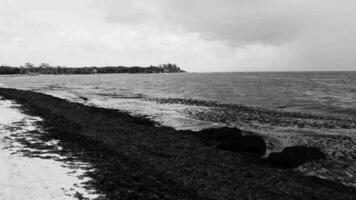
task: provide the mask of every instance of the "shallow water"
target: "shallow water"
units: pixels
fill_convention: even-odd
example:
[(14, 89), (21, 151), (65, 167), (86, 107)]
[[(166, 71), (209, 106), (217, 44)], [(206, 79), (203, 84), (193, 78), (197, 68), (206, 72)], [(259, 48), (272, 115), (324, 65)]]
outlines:
[[(91, 179), (86, 174), (89, 170), (93, 170), (90, 164), (78, 161), (66, 162), (67, 157), (47, 150), (50, 149), (60, 149), (61, 147), (56, 140), (43, 141), (35, 134), (46, 134), (37, 123), (41, 121), (41, 118), (25, 115), (20, 111), (19, 106), (8, 100), (0, 100), (0, 189), (0, 199), (9, 200), (26, 200), (30, 199), (43, 200), (51, 199), (56, 200), (94, 199), (98, 199), (102, 195), (93, 188), (90, 188), (87, 184)], [(40, 146), (47, 147), (38, 149), (34, 146)]]
[[(0, 81), (3, 87), (11, 87), (41, 92), (80, 103), (125, 111), (135, 115), (143, 115), (165, 125), (180, 129), (199, 130), (205, 128), (224, 126), (238, 127), (261, 134), (268, 143), (268, 152), (279, 151), (285, 147), (297, 145), (317, 146), (328, 155), (326, 161), (314, 162), (309, 163), (296, 169), (308, 175), (315, 175), (356, 187), (356, 72), (318, 72), (313, 73), (223, 73), (201, 74), (117, 74), (95, 75), (51, 75), (29, 76), (0, 76)], [(241, 104), (253, 106), (258, 109), (245, 109), (233, 104)], [(282, 112), (298, 112), (284, 117)], [(185, 101), (188, 99), (197, 99), (197, 101)], [(221, 104), (211, 103), (210, 99)], [(261, 108), (266, 108), (272, 111), (265, 111)], [(310, 117), (307, 113), (314, 113)], [(224, 105), (225, 102), (232, 105)]]
[(98, 90), (98, 93), (124, 98), (136, 98), (151, 97), (165, 98), (169, 97), (180, 98), (196, 98), (204, 100), (215, 100), (222, 103), (239, 104), (244, 104), (296, 110), (310, 111), (333, 114), (347, 114), (356, 116), (356, 72), (288, 72), (276, 72), (274, 73), (189, 73), (167, 74), (112, 74), (90, 75), (51, 75), (29, 76), (0, 76), (0, 83), (10, 87), (46, 90), (60, 90), (60, 88), (79, 90)]
[(145, 115), (158, 121), (163, 124), (181, 129), (187, 128), (192, 129), (199, 129), (203, 127), (215, 126), (216, 121), (199, 120), (186, 117), (185, 111), (196, 109), (204, 111), (204, 107), (180, 105), (163, 105), (151, 100), (166, 98), (191, 98), (206, 101), (212, 100), (222, 103), (251, 105), (283, 110), (319, 113), (330, 115), (340, 114), (355, 118), (356, 114), (356, 72), (305, 72), (293, 73), (277, 72), (275, 73), (189, 73), (167, 74), (111, 74), (89, 75), (50, 75), (28, 76), (0, 76), (0, 86), (38, 91), (74, 101), (129, 111), (133, 114)]

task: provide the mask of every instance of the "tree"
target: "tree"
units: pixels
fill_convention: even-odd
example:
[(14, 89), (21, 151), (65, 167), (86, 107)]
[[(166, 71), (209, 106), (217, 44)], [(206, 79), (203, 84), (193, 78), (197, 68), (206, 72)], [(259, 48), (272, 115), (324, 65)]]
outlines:
[(35, 67), (34, 64), (28, 62), (27, 63), (26, 62), (24, 66), (26, 67), (24, 68), (34, 68)]
[(47, 63), (42, 63), (38, 66), (41, 68), (50, 68), (50, 65)]
[(53, 67), (46, 63), (41, 63), (37, 68), (31, 63), (25, 63), (24, 67), (18, 67), (20, 68), (5, 66), (0, 66), (0, 74), (81, 74), (104, 73), (160, 73), (164, 72), (165, 73), (184, 72), (175, 64), (168, 63), (157, 66), (142, 67), (138, 66), (131, 67), (119, 66), (114, 66), (98, 67), (94, 66), (90, 67), (77, 67), (79, 68), (61, 66)]

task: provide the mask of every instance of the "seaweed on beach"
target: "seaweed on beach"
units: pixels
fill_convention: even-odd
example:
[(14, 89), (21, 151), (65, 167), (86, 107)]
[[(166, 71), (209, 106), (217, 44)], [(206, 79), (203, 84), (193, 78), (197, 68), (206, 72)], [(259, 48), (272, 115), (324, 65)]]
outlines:
[(65, 154), (77, 157), (92, 164), (96, 170), (89, 172), (93, 180), (91, 184), (104, 193), (106, 199), (354, 199), (356, 195), (356, 190), (333, 182), (313, 177), (306, 177), (299, 173), (288, 169), (282, 170), (270, 167), (257, 158), (245, 154), (221, 150), (213, 146), (207, 146), (193, 131), (177, 131), (172, 128), (161, 126), (157, 127), (151, 120), (139, 117), (134, 117), (116, 110), (92, 107), (68, 101), (47, 95), (33, 92), (10, 89), (0, 89), (0, 96), (21, 103), (25, 112), (42, 118), (41, 126), (48, 132), (48, 137), (59, 140)]

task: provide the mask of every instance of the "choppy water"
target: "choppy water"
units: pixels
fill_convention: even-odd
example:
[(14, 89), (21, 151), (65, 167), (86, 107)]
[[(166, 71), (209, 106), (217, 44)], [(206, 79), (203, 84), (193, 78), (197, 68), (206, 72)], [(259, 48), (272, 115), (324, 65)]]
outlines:
[(44, 89), (50, 85), (54, 87), (49, 89), (55, 89), (55, 87), (61, 87), (77, 89), (91, 89), (95, 88), (104, 93), (128, 98), (153, 97), (174, 97), (195, 98), (207, 100), (215, 100), (219, 102), (237, 104), (261, 105), (274, 108), (294, 109), (298, 110), (328, 113), (350, 114), (356, 117), (356, 72), (299, 72), (297, 73), (209, 73), (167, 74), (119, 74), (97, 75), (85, 75), (55, 76), (51, 75), (12, 77), (0, 77), (0, 83), (13, 87), (41, 89)]
[[(0, 77), (0, 82), (3, 86), (37, 91), (74, 101), (92, 105), (123, 110), (136, 115), (144, 115), (166, 125), (181, 129), (188, 129), (197, 130), (203, 128), (228, 125), (250, 130), (260, 133), (268, 142), (269, 151), (278, 151), (287, 146), (300, 145), (317, 146), (328, 155), (328, 160), (319, 162), (312, 162), (297, 169), (309, 175), (315, 175), (356, 187), (356, 72), (300, 72), (298, 73), (238, 73), (138, 74), (79, 75), (4, 76)], [(237, 104), (248, 105), (255, 109), (233, 106)], [(297, 114), (284, 114), (284, 112), (297, 112)], [(212, 100), (221, 104), (209, 102)], [(193, 101), (186, 99), (198, 99)]]

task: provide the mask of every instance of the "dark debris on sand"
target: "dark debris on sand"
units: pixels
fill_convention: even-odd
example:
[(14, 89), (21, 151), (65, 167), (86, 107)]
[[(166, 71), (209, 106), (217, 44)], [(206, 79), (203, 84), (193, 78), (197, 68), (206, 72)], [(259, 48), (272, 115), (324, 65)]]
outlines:
[(287, 147), (281, 152), (276, 152), (272, 153), (268, 156), (267, 161), (273, 165), (283, 168), (293, 168), (301, 165), (309, 161), (324, 159), (326, 158), (326, 154), (325, 154), (315, 147), (294, 146), (292, 147)]
[(313, 177), (306, 177), (289, 169), (283, 170), (271, 167), (254, 157), (244, 154), (224, 150), (206, 144), (199, 134), (189, 131), (177, 131), (172, 128), (162, 126), (158, 127), (150, 120), (131, 116), (125, 113), (114, 110), (86, 106), (43, 94), (12, 89), (0, 89), (0, 96), (20, 103), (28, 114), (39, 116), (43, 119), (42, 126), (49, 132), (50, 136), (61, 141), (64, 151), (70, 152), (93, 165), (96, 170), (90, 174), (93, 179), (92, 185), (104, 193), (106, 199), (248, 199), (306, 199), (356, 199), (356, 190), (342, 185)]

